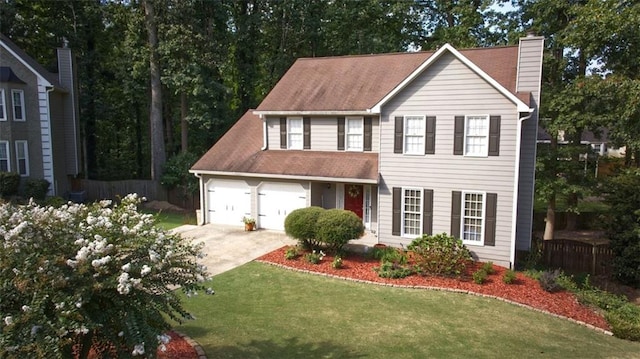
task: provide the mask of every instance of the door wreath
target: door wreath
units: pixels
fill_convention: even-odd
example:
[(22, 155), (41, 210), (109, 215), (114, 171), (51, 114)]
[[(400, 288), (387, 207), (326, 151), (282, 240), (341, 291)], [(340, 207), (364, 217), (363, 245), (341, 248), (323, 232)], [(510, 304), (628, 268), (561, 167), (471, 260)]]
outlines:
[(355, 198), (359, 196), (361, 192), (360, 187), (356, 185), (350, 185), (348, 189), (348, 193), (351, 198)]

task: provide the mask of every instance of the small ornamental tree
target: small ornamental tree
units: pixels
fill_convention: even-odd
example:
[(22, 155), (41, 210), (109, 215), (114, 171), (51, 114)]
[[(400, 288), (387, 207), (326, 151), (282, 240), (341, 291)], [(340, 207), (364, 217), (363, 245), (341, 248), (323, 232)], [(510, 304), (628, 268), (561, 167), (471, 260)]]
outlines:
[(161, 348), (167, 337), (162, 334), (171, 327), (168, 318), (178, 321), (191, 317), (184, 309), (178, 295), (170, 289), (180, 285), (184, 291), (201, 290), (207, 271), (195, 261), (201, 254), (201, 248), (155, 226), (153, 216), (136, 211), (140, 200), (136, 195), (127, 195), (118, 206), (106, 201), (90, 205), (66, 204), (58, 208), (37, 206), (33, 201), (24, 206), (0, 205), (0, 345), (0, 357), (5, 358), (86, 358), (92, 344), (111, 348), (113, 357), (129, 357), (133, 356), (154, 357), (159, 344)]
[(320, 243), (317, 239), (316, 235), (317, 221), (320, 215), (326, 211), (322, 208), (313, 206), (304, 208), (297, 209), (288, 214), (285, 220), (285, 233), (289, 236), (299, 241), (299, 243), (302, 247), (310, 249), (317, 249), (320, 247)]
[(467, 264), (472, 258), (470, 252), (463, 243), (461, 239), (450, 236), (444, 233), (433, 235), (424, 235), (415, 239), (406, 247), (413, 252), (415, 262), (415, 266), (418, 273), (424, 275), (458, 276), (463, 272)]
[(322, 212), (318, 218), (316, 225), (316, 239), (321, 242), (328, 248), (337, 251), (341, 250), (344, 245), (350, 240), (360, 238), (364, 232), (364, 227), (361, 220), (356, 214), (351, 211), (339, 209), (332, 209)]

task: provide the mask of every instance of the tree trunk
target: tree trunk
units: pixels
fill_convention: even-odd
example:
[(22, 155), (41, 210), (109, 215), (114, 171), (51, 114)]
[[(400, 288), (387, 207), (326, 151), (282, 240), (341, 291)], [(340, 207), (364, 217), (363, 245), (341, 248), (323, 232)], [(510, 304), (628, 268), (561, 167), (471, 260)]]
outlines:
[(545, 220), (545, 228), (543, 238), (545, 240), (550, 240), (554, 239), (555, 222), (556, 202), (556, 197), (554, 193), (549, 200)]
[(184, 91), (181, 94), (181, 151), (185, 154), (188, 150), (188, 123), (186, 118), (188, 113), (187, 102), (187, 97)]
[(151, 94), (150, 117), (151, 139), (151, 180), (159, 180), (162, 174), (162, 168), (166, 160), (164, 137), (162, 101), (161, 74), (158, 51), (158, 36), (155, 15), (152, 0), (144, 0), (143, 4), (145, 12), (145, 22), (148, 34)]
[[(577, 229), (577, 214), (575, 211), (569, 210), (566, 215), (567, 221), (565, 230), (573, 231)], [(578, 198), (577, 194), (573, 193), (568, 196), (567, 202), (567, 206), (570, 210), (572, 208), (576, 209), (578, 204)]]

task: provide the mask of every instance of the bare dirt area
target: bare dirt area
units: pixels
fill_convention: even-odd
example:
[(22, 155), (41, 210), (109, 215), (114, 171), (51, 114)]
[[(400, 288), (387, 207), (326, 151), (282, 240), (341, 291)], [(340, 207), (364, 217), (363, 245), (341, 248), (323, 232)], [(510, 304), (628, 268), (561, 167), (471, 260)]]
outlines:
[(167, 211), (177, 213), (185, 213), (186, 210), (178, 206), (172, 204), (166, 201), (158, 201), (154, 200), (147, 202), (143, 203), (142, 207), (149, 210), (158, 211)]

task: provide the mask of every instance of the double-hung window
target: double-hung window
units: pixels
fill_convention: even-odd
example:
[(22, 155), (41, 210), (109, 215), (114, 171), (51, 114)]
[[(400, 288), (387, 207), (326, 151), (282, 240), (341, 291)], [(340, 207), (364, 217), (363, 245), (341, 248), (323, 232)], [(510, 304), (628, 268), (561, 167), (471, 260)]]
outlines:
[(12, 90), (12, 95), (13, 117), (14, 121), (25, 121), (25, 116), (24, 95), (24, 91), (20, 90)]
[(29, 164), (28, 145), (27, 141), (21, 140), (15, 141), (16, 153), (16, 162), (17, 172), (22, 176), (29, 176)]
[(422, 223), (423, 190), (419, 188), (402, 188), (402, 235), (405, 236), (414, 236), (413, 237), (421, 235)]
[(364, 139), (364, 122), (363, 117), (347, 117), (345, 125), (346, 131), (345, 135), (346, 137), (346, 151), (363, 151)]
[(9, 158), (9, 142), (7, 141), (0, 141), (0, 172), (8, 172), (11, 170)]
[(461, 237), (464, 243), (480, 245), (484, 245), (484, 239), (483, 237), (485, 221), (485, 193), (481, 192), (462, 192)]
[(489, 115), (467, 115), (465, 118), (465, 123), (464, 154), (466, 156), (475, 156), (484, 157), (488, 155), (489, 139)]
[(297, 149), (302, 150), (304, 142), (303, 137), (303, 119), (300, 117), (291, 117), (287, 119), (287, 139), (288, 149)]
[(425, 132), (426, 120), (425, 116), (404, 116), (404, 154), (425, 154)]
[(5, 100), (5, 96), (4, 89), (0, 89), (0, 121), (5, 121), (7, 120), (6, 109)]

